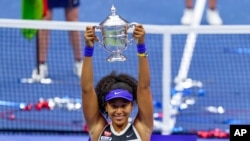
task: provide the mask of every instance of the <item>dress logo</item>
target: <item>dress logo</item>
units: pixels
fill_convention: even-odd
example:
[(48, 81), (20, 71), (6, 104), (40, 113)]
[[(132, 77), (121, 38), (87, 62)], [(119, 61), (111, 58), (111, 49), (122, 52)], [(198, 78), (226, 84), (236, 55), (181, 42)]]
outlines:
[(130, 138), (133, 134), (134, 133), (129, 133), (131, 134), (126, 135), (126, 138)]
[(100, 141), (112, 141), (112, 137), (102, 136), (100, 137)]
[(104, 136), (111, 136), (111, 132), (105, 131), (104, 132)]

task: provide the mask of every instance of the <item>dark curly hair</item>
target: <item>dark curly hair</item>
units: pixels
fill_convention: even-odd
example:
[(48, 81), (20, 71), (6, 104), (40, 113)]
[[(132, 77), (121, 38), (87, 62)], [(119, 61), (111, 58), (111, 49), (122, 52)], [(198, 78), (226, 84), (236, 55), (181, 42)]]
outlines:
[(108, 93), (110, 91), (116, 89), (123, 89), (129, 91), (133, 96), (133, 103), (135, 104), (137, 97), (136, 98), (137, 92), (137, 80), (132, 76), (124, 73), (118, 74), (114, 71), (111, 72), (111, 73), (103, 77), (97, 84), (95, 88), (96, 94), (97, 94), (98, 102), (101, 113), (106, 115), (107, 117), (107, 113), (105, 107), (106, 106), (105, 97)]

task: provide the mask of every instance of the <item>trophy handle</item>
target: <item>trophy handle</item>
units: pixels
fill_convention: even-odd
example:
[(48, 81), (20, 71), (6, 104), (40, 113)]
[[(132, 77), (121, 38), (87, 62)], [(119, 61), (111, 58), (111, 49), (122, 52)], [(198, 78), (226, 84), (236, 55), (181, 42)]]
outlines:
[(97, 25), (93, 27), (95, 27), (95, 29), (99, 29), (100, 31), (101, 27), (102, 26)]
[(132, 23), (129, 23), (128, 28), (132, 28), (138, 24), (139, 23), (134, 22), (130, 22)]
[[(131, 28), (135, 27), (138, 23), (134, 22), (132, 22), (128, 24), (128, 29)], [(131, 45), (133, 44), (134, 38), (130, 38), (132, 39), (128, 39), (128, 44)]]
[[(104, 46), (104, 45), (102, 41), (101, 39), (100, 41), (100, 37), (97, 36), (99, 40), (98, 39), (98, 43), (100, 47)], [(96, 25), (95, 27), (94, 25), (95, 29), (101, 30), (102, 29), (100, 25)]]

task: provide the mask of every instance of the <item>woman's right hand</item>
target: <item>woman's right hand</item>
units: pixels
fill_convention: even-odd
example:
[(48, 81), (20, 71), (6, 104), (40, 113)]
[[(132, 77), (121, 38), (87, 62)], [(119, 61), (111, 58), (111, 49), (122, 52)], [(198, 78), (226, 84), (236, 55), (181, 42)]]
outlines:
[(84, 34), (85, 44), (87, 47), (93, 47), (96, 40), (97, 42), (98, 40), (98, 39), (95, 33), (95, 27), (93, 26), (88, 26), (87, 25), (86, 30)]

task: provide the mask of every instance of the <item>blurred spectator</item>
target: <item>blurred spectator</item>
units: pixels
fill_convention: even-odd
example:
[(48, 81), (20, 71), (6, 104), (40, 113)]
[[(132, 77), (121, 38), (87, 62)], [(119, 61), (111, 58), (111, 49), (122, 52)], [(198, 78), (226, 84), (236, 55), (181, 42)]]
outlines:
[[(209, 2), (208, 7), (206, 13), (206, 19), (208, 23), (208, 24), (213, 25), (219, 25), (223, 24), (222, 20), (217, 9), (216, 8), (217, 0), (208, 0)], [(193, 9), (193, 0), (185, 0), (185, 6), (187, 7), (185, 7), (183, 15), (181, 19), (181, 24), (186, 25), (190, 25), (192, 22), (194, 10)]]
[[(44, 6), (46, 9), (44, 13), (43, 20), (52, 20), (53, 10), (55, 8), (64, 8), (65, 12), (65, 20), (68, 21), (78, 21), (79, 6), (80, 2), (79, 0), (44, 0)], [(46, 78), (48, 74), (47, 59), (47, 54), (49, 39), (49, 31), (47, 30), (40, 30), (38, 35), (39, 39), (39, 72), (38, 74), (38, 69), (36, 67), (32, 72), (32, 78), (40, 80), (38, 79)], [(81, 74), (82, 62), (81, 43), (80, 32), (76, 31), (69, 31), (69, 36), (73, 50), (75, 62), (74, 67), (74, 74), (80, 77)]]

